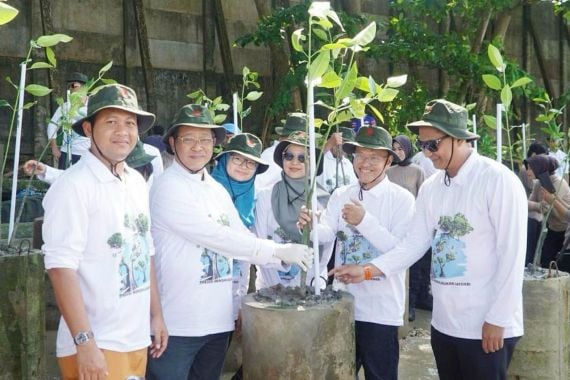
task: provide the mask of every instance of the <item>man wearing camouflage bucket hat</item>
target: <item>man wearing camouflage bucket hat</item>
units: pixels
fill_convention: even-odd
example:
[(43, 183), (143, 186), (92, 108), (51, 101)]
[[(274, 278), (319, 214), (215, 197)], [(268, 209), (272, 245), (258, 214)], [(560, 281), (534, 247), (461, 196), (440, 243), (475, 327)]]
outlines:
[[(386, 173), (392, 161), (398, 158), (392, 148), (392, 137), (383, 127), (364, 126), (360, 128), (354, 141), (348, 141), (343, 144), (344, 151), (353, 156), (353, 166), (359, 183), (338, 188), (332, 194), (326, 209), (320, 218), (318, 229), (320, 242), (334, 242), (336, 237), (335, 266), (358, 263), (366, 264), (393, 248), (398, 241), (405, 235), (414, 207), (414, 198), (409, 192), (389, 180)], [(385, 280), (351, 285), (347, 289), (355, 298), (355, 332), (357, 368), (363, 367), (366, 379), (397, 379), (399, 357), (398, 326), (402, 326), (405, 303), (405, 272), (403, 271)], [(311, 223), (310, 212), (304, 208), (299, 217), (299, 226)]]
[(139, 173), (129, 167), (124, 162), (135, 146), (139, 133), (151, 126), (155, 115), (139, 110), (135, 92), (130, 88), (116, 83), (102, 87), (89, 98), (87, 116), (73, 125), (77, 133), (90, 137), (92, 144), (90, 149), (75, 166), (65, 171), (50, 188), (43, 201), (45, 211), (43, 229), (45, 262), (63, 318), (60, 323), (57, 341), (58, 362), (64, 379), (91, 378), (101, 379), (105, 377), (123, 379), (132, 376), (144, 376), (152, 326), (154, 337), (150, 350), (150, 357), (159, 357), (166, 348), (168, 336), (161, 311), (154, 271), (153, 256), (154, 250), (150, 234), (147, 186)]
[(353, 265), (337, 269), (335, 275), (344, 282), (352, 284), (380, 276), (391, 277), (400, 273), (420, 258), (431, 245), (432, 249), (432, 277), (433, 309), (431, 339), (440, 379), (505, 379), (508, 366), (516, 343), (523, 334), (522, 294), (527, 216), (527, 201), (525, 192), (518, 178), (501, 164), (477, 154), (468, 142), (479, 137), (467, 130), (467, 112), (465, 108), (439, 98), (427, 104), (422, 120), (409, 124), (410, 129), (419, 135), (419, 146), (440, 171), (424, 182), (418, 195), (415, 215), (408, 227), (408, 234), (394, 249), (363, 266)]
[[(62, 105), (58, 107), (47, 126), (47, 136), (53, 157), (58, 160), (58, 165), (59, 169), (66, 169), (71, 164), (75, 164), (90, 147), (90, 139), (71, 131), (62, 130), (64, 116), (70, 119), (71, 124), (86, 115), (87, 96), (81, 97), (82, 105), (75, 111), (71, 111), (72, 106), (69, 99)], [(88, 80), (88, 78), (85, 74), (77, 72), (73, 72), (66, 77), (68, 96), (81, 90)], [(58, 148), (58, 134), (62, 137), (62, 145)]]
[[(159, 359), (149, 359), (147, 379), (211, 379), (220, 377), (230, 332), (234, 329), (232, 283), (232, 257), (258, 264), (287, 262), (307, 267), (311, 262), (311, 252), (306, 246), (293, 244), (281, 245), (272, 241), (256, 238), (244, 225), (226, 189), (212, 178), (205, 168), (212, 157), (214, 145), (224, 140), (225, 129), (214, 124), (209, 111), (201, 105), (192, 104), (181, 107), (164, 137), (169, 150), (175, 157), (174, 163), (156, 180), (151, 192), (152, 233), (156, 245), (157, 263), (157, 275), (165, 320), (171, 336), (167, 350)], [(254, 161), (252, 148), (250, 157), (242, 161), (240, 167), (251, 165), (248, 160)], [(254, 139), (249, 139), (250, 145), (258, 145)]]

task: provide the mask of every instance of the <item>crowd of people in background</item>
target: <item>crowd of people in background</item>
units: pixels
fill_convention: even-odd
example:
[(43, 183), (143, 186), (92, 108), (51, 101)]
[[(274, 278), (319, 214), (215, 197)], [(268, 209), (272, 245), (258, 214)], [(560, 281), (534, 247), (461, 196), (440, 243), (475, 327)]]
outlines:
[[(61, 118), (67, 103), (55, 112), (47, 132), (53, 156), (59, 160), (59, 170), (36, 160), (25, 162), (24, 171), (52, 184), (44, 200), (43, 252), (62, 317), (57, 339), (58, 362), (64, 379), (144, 376), (148, 379), (219, 379), (230, 338), (240, 332), (240, 298), (247, 294), (251, 274), (256, 275), (255, 288), (300, 286), (301, 271), (307, 271), (307, 284), (325, 287), (333, 281), (343, 282), (355, 298), (356, 363), (367, 379), (397, 379), (399, 355), (398, 327), (403, 325), (406, 310), (409, 322), (415, 320), (415, 308), (433, 310), (432, 343), (440, 379), (503, 378), (518, 339), (522, 336), (522, 280), (524, 265), (533, 261), (544, 218), (548, 229), (541, 253), (540, 265), (547, 266), (570, 249), (570, 191), (566, 158), (555, 139), (532, 143), (517, 176), (504, 166), (477, 154), (471, 143), (480, 137), (467, 130), (467, 110), (442, 98), (428, 103), (421, 119), (407, 125), (412, 134), (392, 136), (369, 115), (319, 135), (317, 173), (309, 172), (307, 114), (293, 111), (275, 131), (278, 139), (265, 150), (258, 136), (243, 132), (232, 123), (217, 126), (206, 108), (195, 103), (182, 106), (166, 128), (155, 124), (155, 116), (140, 109), (134, 90), (112, 83), (91, 94), (71, 121), (72, 129), (61, 134)], [(302, 228), (308, 225), (319, 232), (320, 267), (312, 268), (312, 250), (302, 243)], [(319, 204), (307, 209), (307, 180), (314, 182)], [(71, 92), (88, 82), (86, 76), (76, 72), (67, 79)], [(410, 275), (408, 292), (404, 276), (408, 267)], [(312, 214), (317, 213), (318, 225), (312, 226)]]

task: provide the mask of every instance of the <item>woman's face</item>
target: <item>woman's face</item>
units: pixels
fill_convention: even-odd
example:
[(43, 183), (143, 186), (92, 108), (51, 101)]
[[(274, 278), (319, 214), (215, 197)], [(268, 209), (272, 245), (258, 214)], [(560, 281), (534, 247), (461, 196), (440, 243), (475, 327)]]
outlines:
[(308, 162), (308, 157), (305, 157), (305, 148), (298, 145), (291, 144), (283, 151), (283, 170), (287, 176), (293, 179), (297, 179), (305, 177), (306, 173), (306, 165)]
[(238, 153), (230, 153), (226, 165), (226, 170), (229, 177), (234, 180), (241, 182), (250, 180), (256, 172), (257, 168), (257, 162), (253, 161)]
[(406, 154), (403, 148), (398, 142), (394, 141), (393, 144), (393, 149), (396, 154), (401, 161), (405, 160), (405, 156)]

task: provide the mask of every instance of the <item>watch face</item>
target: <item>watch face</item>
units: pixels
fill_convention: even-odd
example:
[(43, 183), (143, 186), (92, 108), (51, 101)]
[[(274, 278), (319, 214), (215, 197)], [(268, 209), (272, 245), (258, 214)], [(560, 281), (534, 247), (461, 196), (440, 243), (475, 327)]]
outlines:
[(92, 333), (88, 332), (80, 332), (74, 337), (74, 341), (76, 345), (81, 345), (85, 344), (89, 341), (92, 336)]

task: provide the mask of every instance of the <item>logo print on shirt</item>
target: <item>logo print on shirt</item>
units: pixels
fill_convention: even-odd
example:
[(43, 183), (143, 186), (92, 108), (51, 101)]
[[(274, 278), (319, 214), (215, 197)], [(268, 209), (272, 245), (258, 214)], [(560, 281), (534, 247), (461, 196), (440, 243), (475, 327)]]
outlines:
[(458, 213), (453, 216), (441, 216), (438, 223), (438, 229), (432, 243), (432, 261), (431, 274), (432, 278), (450, 278), (463, 276), (466, 270), (467, 259), (465, 253), (465, 243), (459, 238), (470, 233), (473, 229), (466, 217), (462, 213)]
[[(202, 266), (202, 274), (200, 278), (200, 283), (203, 284), (227, 281), (232, 281), (232, 260), (231, 260), (224, 256), (206, 248), (203, 249), (200, 259)], [(225, 214), (221, 214), (216, 221), (219, 224), (225, 226), (230, 226), (229, 217)]]

